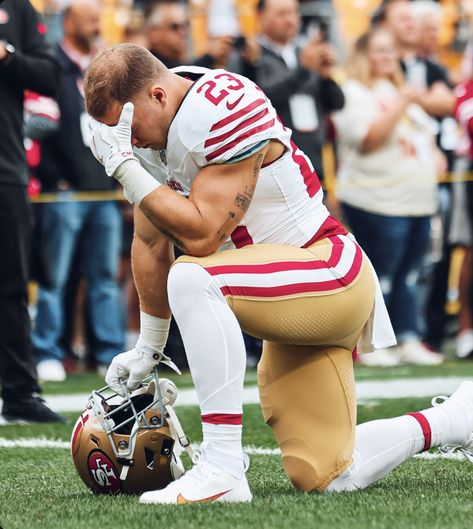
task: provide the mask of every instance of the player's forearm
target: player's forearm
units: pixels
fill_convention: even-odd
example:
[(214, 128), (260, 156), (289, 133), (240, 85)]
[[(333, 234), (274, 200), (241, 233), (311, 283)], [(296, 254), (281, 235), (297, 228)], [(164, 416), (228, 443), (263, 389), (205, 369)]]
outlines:
[(132, 256), (132, 267), (135, 284), (139, 297), (141, 311), (149, 315), (165, 319), (170, 318), (171, 313), (167, 293), (167, 279), (170, 268), (174, 259), (172, 249), (169, 244), (169, 249), (157, 248), (153, 242), (144, 240), (139, 236), (135, 235), (132, 245), (131, 258)]
[(176, 244), (184, 252), (195, 256), (207, 255), (216, 250), (221, 242), (222, 237), (226, 238), (227, 233), (220, 234), (213, 231), (208, 222), (201, 213), (195, 203), (165, 186), (161, 185), (135, 160), (128, 160), (120, 165), (114, 176), (123, 186), (127, 197), (131, 202), (139, 206), (142, 211), (153, 225)]
[(145, 197), (140, 204), (140, 208), (153, 225), (169, 238), (186, 254), (197, 256), (203, 256), (215, 252), (219, 245), (216, 234), (211, 232), (209, 224), (199, 210), (195, 203), (166, 187), (162, 186)]

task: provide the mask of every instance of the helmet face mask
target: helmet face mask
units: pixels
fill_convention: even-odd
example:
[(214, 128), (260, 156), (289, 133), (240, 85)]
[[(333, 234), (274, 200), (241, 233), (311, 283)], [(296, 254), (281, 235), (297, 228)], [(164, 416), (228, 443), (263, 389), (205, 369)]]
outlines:
[(88, 487), (95, 493), (115, 494), (119, 493), (136, 494), (164, 487), (182, 474), (183, 468), (175, 449), (175, 440), (171, 433), (166, 406), (170, 407), (170, 398), (162, 398), (161, 387), (165, 388), (166, 395), (172, 394), (174, 400), (177, 391), (173, 383), (165, 379), (158, 380), (157, 370), (154, 370), (152, 376), (145, 381), (145, 385), (132, 393), (127, 390), (124, 398), (113, 391), (107, 386), (91, 393), (85, 410), (78, 419), (74, 427), (71, 440), (71, 451), (74, 463), (81, 478)]

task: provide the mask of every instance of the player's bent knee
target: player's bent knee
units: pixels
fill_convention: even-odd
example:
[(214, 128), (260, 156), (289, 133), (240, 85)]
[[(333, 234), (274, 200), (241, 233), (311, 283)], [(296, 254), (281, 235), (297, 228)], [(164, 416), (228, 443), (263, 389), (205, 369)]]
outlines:
[(265, 342), (262, 358), (258, 366), (258, 383), (263, 416), (272, 429), (280, 447), (283, 467), (289, 479), (296, 489), (304, 491), (324, 491), (331, 482), (352, 465), (352, 457), (356, 419), (353, 370), (350, 350), (333, 347), (322, 350), (316, 347), (304, 347)]
[(327, 458), (322, 453), (314, 453), (314, 445), (310, 446), (301, 439), (294, 437), (281, 444), (282, 460), (283, 467), (288, 478), (294, 487), (298, 490), (306, 492), (324, 492), (330, 484), (337, 480), (339, 475), (343, 472), (350, 460), (342, 460), (337, 457)]
[(178, 300), (184, 302), (189, 300), (189, 298), (194, 296), (199, 289), (198, 273), (200, 268), (198, 265), (191, 263), (176, 263), (171, 268), (168, 276), (167, 287), (170, 304)]
[(176, 317), (181, 310), (191, 307), (195, 308), (205, 295), (205, 291), (212, 277), (199, 265), (195, 263), (183, 262), (176, 261), (176, 263), (172, 266), (168, 276), (167, 287), (169, 301), (172, 311)]
[(288, 478), (294, 487), (298, 490), (306, 492), (320, 492), (324, 491), (326, 487), (331, 480), (321, 470), (314, 459), (310, 454), (304, 454), (305, 450), (301, 449), (298, 454), (291, 455), (287, 454), (282, 457), (282, 461), (284, 469)]

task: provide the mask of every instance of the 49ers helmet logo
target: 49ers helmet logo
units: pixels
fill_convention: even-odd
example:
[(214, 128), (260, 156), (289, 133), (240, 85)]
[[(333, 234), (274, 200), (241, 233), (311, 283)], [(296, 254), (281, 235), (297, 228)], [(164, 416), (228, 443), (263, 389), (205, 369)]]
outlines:
[(88, 460), (88, 467), (90, 475), (101, 490), (101, 492), (115, 494), (121, 490), (121, 482), (114, 466), (110, 459), (102, 452), (97, 450), (90, 454)]

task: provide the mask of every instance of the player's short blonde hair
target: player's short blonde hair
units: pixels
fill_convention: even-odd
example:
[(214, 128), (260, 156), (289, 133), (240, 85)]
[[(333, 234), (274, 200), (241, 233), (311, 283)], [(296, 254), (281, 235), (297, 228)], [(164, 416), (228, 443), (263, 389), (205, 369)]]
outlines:
[(95, 57), (87, 71), (84, 81), (85, 102), (87, 112), (96, 119), (103, 118), (112, 104), (116, 102), (122, 105), (134, 97), (138, 93), (166, 75), (168, 71), (164, 64), (155, 57), (144, 47), (134, 44), (123, 44), (110, 47), (102, 51)]

